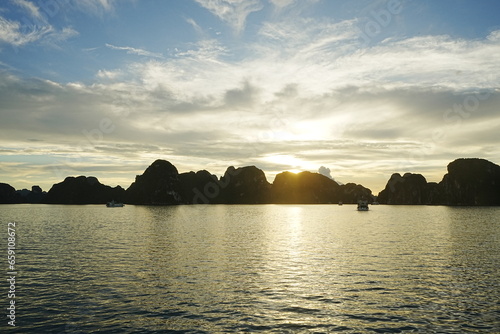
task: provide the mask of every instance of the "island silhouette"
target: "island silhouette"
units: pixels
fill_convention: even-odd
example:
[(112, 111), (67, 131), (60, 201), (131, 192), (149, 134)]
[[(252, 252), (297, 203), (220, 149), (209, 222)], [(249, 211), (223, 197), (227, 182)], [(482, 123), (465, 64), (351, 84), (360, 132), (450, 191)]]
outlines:
[(407, 173), (403, 175), (396, 173), (390, 177), (385, 188), (375, 197), (371, 190), (361, 185), (352, 183), (340, 184), (323, 174), (304, 171), (299, 173), (283, 172), (278, 174), (272, 184), (268, 182), (263, 171), (255, 166), (237, 167), (230, 166), (221, 178), (205, 170), (195, 172), (179, 173), (176, 167), (167, 160), (155, 160), (141, 175), (137, 175), (134, 182), (126, 189), (120, 186), (112, 187), (100, 183), (98, 179), (92, 176), (67, 177), (64, 181), (53, 185), (49, 192), (43, 192), (39, 186), (33, 186), (31, 190), (17, 190), (8, 184), (0, 182), (0, 204), (34, 203), (53, 204), (104, 204), (113, 200), (127, 204), (146, 205), (219, 204), (331, 204), (335, 203), (354, 204), (361, 198), (367, 199), (369, 203), (377, 202), (381, 204), (400, 205), (457, 205), (475, 206), (500, 205), (500, 166), (484, 159), (472, 158), (462, 158), (449, 163), (447, 167), (448, 172), (439, 183), (428, 182), (422, 174)]

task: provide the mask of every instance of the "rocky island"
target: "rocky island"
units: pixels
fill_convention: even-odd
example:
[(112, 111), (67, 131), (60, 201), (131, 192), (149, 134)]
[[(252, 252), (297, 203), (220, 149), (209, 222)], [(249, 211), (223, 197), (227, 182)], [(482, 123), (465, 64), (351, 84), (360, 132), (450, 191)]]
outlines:
[(407, 173), (402, 176), (396, 173), (391, 176), (384, 190), (379, 193), (378, 200), (381, 204), (412, 205), (424, 204), (431, 205), (483, 206), (490, 205), (500, 205), (500, 166), (483, 159), (458, 159), (448, 164), (447, 168), (448, 172), (439, 183), (427, 182), (423, 175)]
[(403, 175), (396, 173), (390, 177), (385, 188), (375, 197), (370, 189), (354, 183), (340, 184), (323, 174), (304, 171), (299, 173), (283, 172), (277, 175), (273, 183), (269, 183), (263, 171), (253, 165), (237, 168), (230, 166), (221, 178), (205, 170), (195, 172), (179, 173), (176, 167), (166, 160), (155, 160), (126, 190), (119, 186), (113, 188), (99, 182), (97, 178), (90, 176), (67, 177), (63, 182), (55, 184), (47, 193), (37, 186), (33, 186), (31, 191), (25, 189), (16, 191), (12, 186), (0, 182), (0, 204), (31, 203), (60, 204), (103, 204), (112, 200), (140, 205), (220, 204), (308, 204), (355, 203), (362, 197), (371, 202), (377, 200), (380, 204), (401, 205), (500, 205), (500, 166), (483, 159), (458, 159), (448, 164), (448, 172), (439, 183), (428, 182), (422, 174), (407, 173)]

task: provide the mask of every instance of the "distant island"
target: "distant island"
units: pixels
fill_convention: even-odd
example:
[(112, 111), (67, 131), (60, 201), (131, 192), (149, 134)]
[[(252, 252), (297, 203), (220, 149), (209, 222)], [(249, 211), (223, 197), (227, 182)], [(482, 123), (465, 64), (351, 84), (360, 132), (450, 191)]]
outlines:
[(31, 190), (17, 190), (8, 184), (0, 183), (0, 204), (34, 203), (53, 204), (104, 204), (112, 200), (128, 204), (147, 205), (218, 204), (325, 204), (338, 203), (353, 204), (363, 197), (371, 203), (377, 201), (381, 204), (400, 205), (462, 205), (473, 206), (500, 205), (500, 166), (486, 160), (474, 158), (475, 159), (458, 159), (447, 165), (448, 172), (439, 183), (427, 182), (423, 175), (407, 173), (402, 176), (398, 173), (392, 174), (385, 188), (375, 197), (370, 189), (354, 183), (340, 184), (324, 175), (305, 171), (299, 173), (283, 172), (277, 175), (272, 184), (268, 182), (263, 171), (254, 166), (237, 168), (230, 166), (220, 178), (205, 170), (195, 172), (179, 173), (176, 167), (166, 160), (155, 160), (126, 190), (120, 186), (112, 187), (101, 184), (97, 178), (90, 176), (67, 177), (64, 181), (53, 185), (49, 192), (44, 192), (39, 186), (33, 186)]

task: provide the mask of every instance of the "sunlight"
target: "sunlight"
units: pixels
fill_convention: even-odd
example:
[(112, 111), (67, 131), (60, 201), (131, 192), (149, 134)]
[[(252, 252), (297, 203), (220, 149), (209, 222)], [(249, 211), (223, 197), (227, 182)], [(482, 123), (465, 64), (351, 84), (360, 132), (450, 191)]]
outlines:
[(289, 170), (285, 170), (292, 173), (297, 174), (301, 172), (302, 172), (302, 170), (296, 169), (287, 169)]
[(302, 170), (299, 168), (304, 166), (305, 162), (300, 159), (299, 159), (292, 155), (283, 154), (280, 154), (276, 155), (269, 155), (263, 158), (261, 158), (265, 161), (284, 166), (286, 170), (291, 172), (294, 173), (298, 173)]

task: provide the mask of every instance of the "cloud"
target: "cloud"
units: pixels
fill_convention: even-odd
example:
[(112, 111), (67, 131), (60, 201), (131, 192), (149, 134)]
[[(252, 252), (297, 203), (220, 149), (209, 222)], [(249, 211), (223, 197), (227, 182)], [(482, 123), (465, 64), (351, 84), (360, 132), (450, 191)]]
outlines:
[(122, 75), (122, 72), (120, 71), (113, 71), (103, 70), (99, 70), (97, 74), (97, 77), (101, 79), (109, 79), (113, 80), (116, 79)]
[[(460, 124), (443, 119), (443, 114), (456, 103), (462, 103), (469, 95), (450, 90), (436, 91), (431, 88), (382, 89), (375, 87), (336, 90), (328, 95), (309, 95), (298, 86), (285, 87), (270, 99), (262, 100), (259, 81), (234, 82), (233, 88), (223, 89), (220, 99), (201, 98), (196, 100), (194, 91), (190, 97), (170, 91), (166, 82), (160, 88), (142, 84), (138, 81), (101, 83), (90, 85), (74, 83), (64, 85), (48, 81), (20, 78), (3, 72), (1, 82), (0, 107), (2, 111), (1, 140), (14, 148), (13, 154), (28, 154), (27, 148), (54, 156), (63, 171), (51, 177), (55, 183), (62, 174), (84, 174), (92, 164), (118, 164), (120, 160), (136, 162), (119, 169), (125, 174), (135, 175), (143, 170), (134, 169), (159, 157), (169, 159), (183, 171), (206, 166), (211, 172), (221, 174), (228, 165), (247, 165), (253, 163), (265, 170), (270, 181), (276, 173), (285, 169), (308, 170), (314, 171), (327, 164), (341, 181), (362, 183), (377, 190), (387, 181), (386, 177), (395, 171), (414, 171), (428, 164), (445, 166), (449, 161), (462, 153), (480, 153), (481, 148), (490, 146), (490, 152), (481, 153), (495, 158), (496, 136), (500, 122), (495, 107), (500, 101), (500, 93), (491, 93), (467, 119), (463, 118)], [(446, 136), (434, 140), (432, 133), (437, 130), (444, 130)], [(101, 71), (102, 79), (114, 78), (114, 74)], [(109, 131), (100, 122), (111, 122), (113, 131)], [(102, 166), (101, 175), (108, 175), (108, 169)], [(467, 149), (463, 142), (465, 137), (470, 144)]]
[[(289, 17), (293, 16), (294, 17), (298, 17), (300, 12), (301, 12), (305, 9), (310, 8), (311, 5), (319, 1), (320, 0), (267, 0), (275, 7), (275, 11), (279, 14), (285, 15)], [(286, 11), (286, 13), (282, 13), (282, 11)]]
[(319, 173), (331, 179), (333, 179), (331, 175), (331, 170), (329, 168), (322, 166), (318, 169), (318, 173)]
[(237, 88), (231, 89), (226, 91), (224, 96), (225, 104), (234, 108), (243, 107), (243, 108), (252, 106), (256, 100), (256, 96), (258, 93), (258, 88), (254, 87), (247, 81), (245, 81), (242, 88)]
[(186, 18), (186, 22), (192, 26), (198, 34), (203, 35), (204, 33), (203, 29), (202, 29), (194, 19), (190, 18)]
[(56, 31), (48, 35), (45, 41), (44, 42), (55, 47), (58, 47), (59, 43), (60, 43), (67, 40), (71, 38), (79, 35), (79, 32), (74, 29), (71, 27), (65, 27), (60, 30), (61, 31)]
[(159, 53), (156, 53), (148, 51), (141, 49), (130, 47), (124, 47), (116, 46), (109, 44), (105, 44), (108, 48), (116, 50), (123, 50), (127, 52), (127, 54), (133, 54), (141, 56), (151, 57), (158, 58), (163, 58), (163, 55)]
[(25, 0), (12, 0), (14, 4), (24, 9), (30, 16), (36, 20), (44, 22), (46, 22), (44, 15), (40, 12), (40, 8), (35, 4), (29, 1)]
[(275, 7), (280, 8), (280, 9), (288, 6), (295, 3), (296, 0), (270, 0), (270, 1)]
[(0, 41), (14, 46), (20, 46), (37, 41), (49, 33), (50, 33), (51, 29), (50, 27), (44, 27), (40, 29), (34, 28), (30, 31), (22, 31), (21, 23), (13, 21), (0, 17)]
[(49, 25), (43, 26), (23, 26), (18, 22), (8, 20), (0, 16), (0, 41), (11, 45), (15, 47), (19, 47), (37, 42), (55, 47), (61, 42), (78, 35), (77, 31), (70, 27), (66, 27), (60, 30), (57, 30), (53, 27)]
[(64, 5), (65, 7), (69, 6), (77, 10), (91, 14), (97, 16), (102, 16), (110, 13), (114, 11), (115, 7), (115, 0), (80, 0), (76, 1), (69, 3), (69, 2)]
[(26, 0), (14, 0), (13, 2), (27, 12), (32, 19), (24, 18), (23, 22), (15, 20), (11, 20), (0, 15), (0, 42), (6, 43), (14, 47), (19, 47), (34, 43), (40, 43), (54, 47), (58, 47), (59, 43), (77, 35), (77, 31), (70, 27), (65, 27), (58, 29), (48, 23), (45, 16), (35, 4)]
[(492, 42), (496, 42), (500, 41), (500, 30), (497, 30), (492, 32), (488, 35), (487, 39)]
[[(45, 171), (44, 178), (59, 182), (69, 170), (73, 174), (94, 173), (116, 179), (108, 166), (115, 166), (126, 184), (156, 158), (167, 158), (182, 171), (205, 168), (221, 176), (227, 166), (255, 164), (266, 171), (269, 181), (276, 173), (289, 168), (315, 171), (322, 166), (329, 166), (339, 180), (364, 184), (375, 191), (381, 190), (392, 172), (427, 172), (426, 177), (432, 181), (441, 176), (447, 163), (457, 157), (472, 154), (500, 162), (497, 142), (500, 119), (498, 114), (500, 77), (495, 56), (500, 52), (500, 40), (496, 31), (483, 39), (468, 40), (443, 36), (424, 36), (387, 40), (374, 46), (363, 46), (356, 20), (338, 21), (285, 18), (263, 24), (254, 42), (237, 45), (242, 54), (235, 58), (231, 48), (220, 40), (204, 39), (188, 46), (170, 57), (137, 48), (105, 44), (108, 48), (142, 56), (118, 69), (100, 68), (93, 83), (60, 83), (19, 77), (6, 70), (0, 73), (0, 140), (15, 154), (42, 152), (55, 159), (60, 172)], [(245, 20), (251, 11), (236, 13), (238, 2), (224, 1), (221, 8), (215, 8), (216, 1), (205, 1), (203, 5), (237, 30), (243, 29)], [(0, 28), (14, 36), (20, 31), (13, 21), (0, 22)], [(19, 37), (9, 37), (10, 42), (30, 36), (24, 34)], [(105, 126), (110, 120), (113, 130)], [(34, 36), (32, 42), (42, 38)]]
[(233, 28), (236, 34), (240, 34), (244, 30), (247, 16), (254, 12), (260, 11), (264, 7), (260, 0), (194, 0), (200, 5), (208, 10), (213, 14)]

